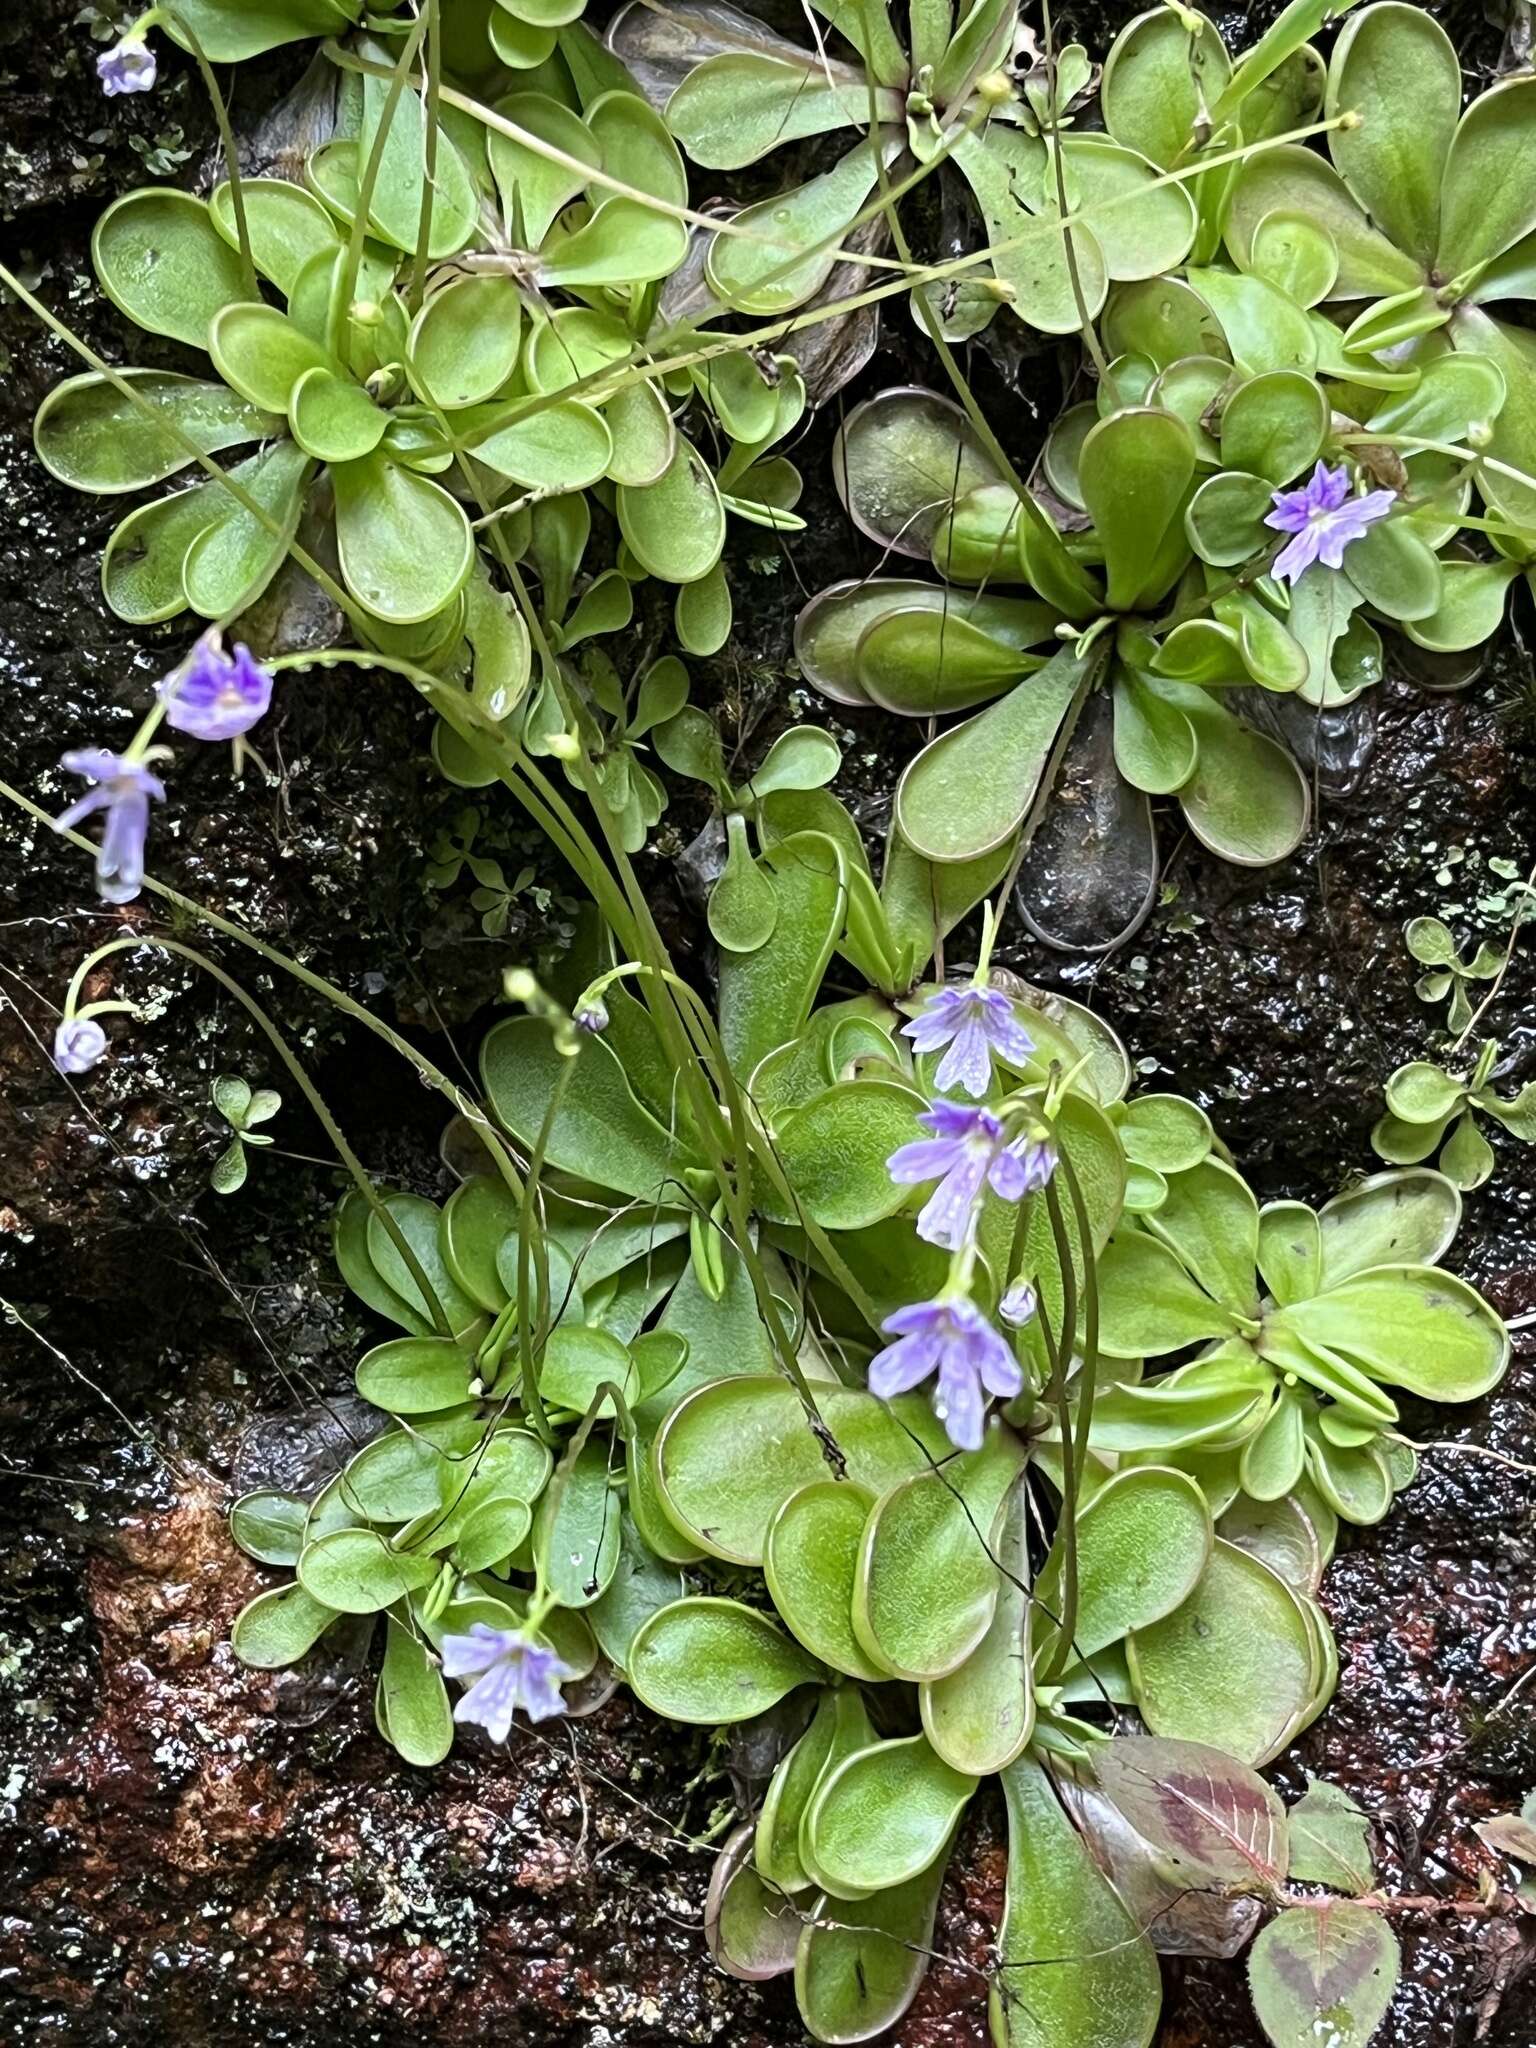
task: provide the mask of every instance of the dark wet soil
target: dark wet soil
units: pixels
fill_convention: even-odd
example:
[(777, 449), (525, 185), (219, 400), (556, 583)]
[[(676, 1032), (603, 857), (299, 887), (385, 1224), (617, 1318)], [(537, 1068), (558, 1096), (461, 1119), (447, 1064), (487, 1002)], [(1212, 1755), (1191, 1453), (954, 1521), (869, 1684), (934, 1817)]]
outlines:
[[(495, 1755), (461, 1750), (437, 1773), (409, 1771), (376, 1738), (362, 1650), (278, 1679), (242, 1672), (227, 1648), (228, 1621), (263, 1577), (231, 1549), (222, 1517), (232, 1487), (339, 1415), (371, 1327), (330, 1266), (326, 1221), (337, 1187), (320, 1132), (289, 1098), (244, 1192), (225, 1202), (206, 1186), (221, 1140), (207, 1090), (220, 1071), (283, 1087), (269, 1050), (228, 996), (181, 964), (111, 965), (153, 1020), (113, 1026), (114, 1057), (77, 1085), (55, 1075), (45, 1051), (67, 976), (91, 944), (158, 923), (152, 906), (100, 913), (79, 856), (7, 809), (0, 915), (0, 2010), (5, 2038), (33, 2045), (505, 2043), (505, 2048), (790, 2048), (802, 2039), (786, 1989), (742, 1987), (712, 1970), (699, 1931), (710, 1853), (694, 1845), (731, 1795), (723, 1759), (622, 1700)], [(1264, 1192), (1322, 1198), (1365, 1170), (1382, 1077), (1403, 1059), (1442, 1048), (1400, 936), (1406, 916), (1439, 913), (1465, 938), (1508, 936), (1505, 862), (1525, 873), (1536, 841), (1536, 685), (1528, 608), (1487, 674), (1462, 695), (1432, 698), (1396, 680), (1377, 694), (1371, 754), (1295, 861), (1257, 875), (1222, 868), (1169, 831), (1165, 903), (1117, 956), (1088, 964), (1015, 946), (1009, 964), (1102, 1006), (1148, 1073), (1203, 1100)], [(1536, 1349), (1526, 1339), (1505, 1387), (1475, 1409), (1409, 1417), (1438, 1448), (1386, 1527), (1348, 1541), (1324, 1588), (1343, 1658), (1338, 1698), (1282, 1772), (1298, 1789), (1305, 1769), (1349, 1787), (1373, 1815), (1394, 1885), (1465, 1902), (1491, 1865), (1469, 1828), (1536, 1782), (1536, 1638), (1536, 1424)], [(561, 878), (506, 806), (481, 807), (509, 879), (531, 861), (538, 891), (515, 897), (506, 936), (486, 937), (461, 882), (437, 894), (422, 879), (429, 851), (463, 806), (433, 775), (414, 699), (353, 677), (289, 681), (261, 740), (277, 784), (231, 785), (226, 760), (182, 747), (155, 840), (155, 872), (324, 972), (451, 1067), (469, 1064), (502, 968), (559, 930)], [(130, 634), (101, 610), (95, 573), (112, 512), (54, 487), (29, 453), (30, 413), (70, 361), (14, 304), (0, 311), (0, 484), (10, 512), (0, 559), (0, 711), (5, 777), (52, 808), (62, 747), (122, 742), (182, 631)], [(92, 299), (82, 255), (99, 206), (149, 173), (131, 141), (201, 159), (210, 123), (175, 60), (153, 99), (102, 106), (72, 0), (28, 0), (0, 25), (9, 146), (0, 173), (6, 260), (117, 361), (150, 358)], [(804, 591), (869, 564), (826, 485), (827, 419), (804, 442), (810, 534), (785, 549), (756, 534), (735, 546), (739, 633), (708, 679), (747, 755), (811, 705), (788, 667), (788, 625)], [(221, 941), (213, 950), (279, 1018), (371, 1171), (438, 1193), (439, 1106), (366, 1033)], [(1536, 1976), (1513, 1924), (1428, 1914), (1402, 1920), (1406, 1971), (1381, 2041), (1393, 2048), (1536, 2045)], [(985, 1959), (1003, 1874), (995, 1810), (983, 1801), (953, 1866), (935, 1943), (943, 1956), (898, 2037), (904, 2048), (982, 2048)], [(1536, 1160), (1497, 1133), (1497, 1176), (1469, 1201), (1458, 1261), (1507, 1315), (1536, 1310)], [(1237, 1963), (1168, 1964), (1167, 2048), (1257, 2045)], [(848, 800), (877, 827), (907, 734), (838, 713)], [(1532, 941), (1517, 951), (1487, 1026), (1504, 1044), (1506, 1089), (1534, 1075)], [(698, 931), (666, 860), (699, 821), (682, 792), (648, 879), (683, 959), (699, 965)], [(1032, 453), (1032, 409), (977, 352), (977, 384), (1022, 458)], [(904, 328), (845, 399), (925, 370)], [(240, 73), (243, 111), (267, 105), (294, 70), (281, 59)], [(1027, 366), (1028, 391), (1048, 408), (1058, 364), (1045, 352)], [(1472, 14), (1478, 66), (1495, 61), (1500, 37)]]

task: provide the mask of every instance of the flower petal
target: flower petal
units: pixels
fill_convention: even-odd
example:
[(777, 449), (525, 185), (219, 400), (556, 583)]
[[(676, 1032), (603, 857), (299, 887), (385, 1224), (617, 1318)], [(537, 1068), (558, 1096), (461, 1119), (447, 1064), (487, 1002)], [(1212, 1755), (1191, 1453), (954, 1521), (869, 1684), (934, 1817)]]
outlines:
[(886, 1161), (889, 1178), (897, 1185), (918, 1185), (941, 1177), (965, 1155), (962, 1143), (952, 1137), (913, 1141), (900, 1147)]
[(958, 1031), (935, 1076), (936, 1085), (941, 1091), (957, 1086), (973, 1097), (980, 1098), (986, 1094), (991, 1082), (991, 1062), (990, 1049), (981, 1018), (973, 1014), (968, 1016)]
[(912, 1390), (930, 1376), (938, 1362), (941, 1346), (937, 1336), (904, 1336), (877, 1354), (870, 1362), (866, 1379), (869, 1391), (884, 1400)]
[(962, 1153), (919, 1214), (916, 1225), (918, 1235), (927, 1242), (952, 1252), (958, 1251), (966, 1241), (972, 1227), (977, 1201), (987, 1174), (987, 1159), (972, 1150)]

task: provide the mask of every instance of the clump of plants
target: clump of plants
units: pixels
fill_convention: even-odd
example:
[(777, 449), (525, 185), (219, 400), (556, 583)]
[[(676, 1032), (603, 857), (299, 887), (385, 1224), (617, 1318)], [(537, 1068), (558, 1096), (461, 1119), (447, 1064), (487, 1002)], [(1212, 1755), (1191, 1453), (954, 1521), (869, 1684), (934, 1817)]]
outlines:
[[(110, 93), (151, 87), (160, 26), (206, 67), (314, 36), (337, 76), (336, 123), (287, 180), (227, 175), (206, 201), (169, 187), (130, 192), (97, 225), (97, 279), (140, 329), (206, 356), (196, 374), (90, 365), (44, 401), (36, 444), (54, 475), (103, 496), (185, 484), (132, 506), (106, 545), (104, 589), (127, 621), (200, 623), (127, 747), (65, 755), (87, 787), (59, 828), (100, 816), (97, 889), (113, 905), (139, 896), (170, 732), (242, 750), (289, 670), (334, 664), (420, 692), (444, 777), (479, 794), (433, 854), (433, 887), (470, 875), (485, 936), (502, 940), (532, 867), (507, 875), (477, 837), (498, 804), (569, 872), (571, 947), (512, 968), (471, 1090), (333, 989), (445, 1098), (456, 1184), (444, 1203), (373, 1183), (266, 1012), (183, 937), (119, 936), (85, 960), (66, 993), (54, 1051), (63, 1073), (87, 1075), (130, 999), (87, 995), (103, 962), (151, 945), (213, 973), (255, 1019), (352, 1178), (333, 1227), (341, 1278), (391, 1332), (355, 1368), (380, 1427), (311, 1498), (264, 1488), (233, 1504), (236, 1542), (284, 1576), (240, 1613), (233, 1647), (254, 1668), (294, 1666), (332, 1631), (374, 1632), (378, 1732), (413, 1766), (629, 1691), (680, 1728), (775, 1720), (784, 1744), (759, 1810), (737, 1812), (710, 1885), (705, 1934), (722, 1969), (787, 1978), (815, 2040), (865, 2041), (900, 2019), (926, 1970), (939, 1887), (970, 1801), (996, 1776), (1008, 1811), (1009, 1889), (990, 1984), (999, 2048), (1140, 2048), (1157, 2026), (1160, 1952), (1249, 1953), (1255, 2009), (1272, 2042), (1370, 2036), (1388, 2007), (1398, 1956), (1362, 1813), (1323, 1784), (1287, 1812), (1259, 1775), (1328, 1704), (1339, 1657), (1318, 1593), (1341, 1524), (1379, 1521), (1416, 1470), (1397, 1395), (1466, 1403), (1499, 1384), (1510, 1340), (1491, 1305), (1441, 1264), (1487, 1162), (1475, 1115), (1530, 1121), (1477, 1070), (1400, 1069), (1374, 1142), (1395, 1166), (1321, 1203), (1259, 1202), (1198, 1104), (1133, 1088), (1134, 1060), (1105, 1019), (996, 965), (1012, 906), (1051, 944), (1104, 951), (1137, 925), (1157, 893), (1156, 799), (1220, 859), (1262, 868), (1293, 853), (1309, 827), (1308, 727), (1380, 679), (1392, 634), (1440, 652), (1482, 641), (1532, 556), (1525, 343), (1481, 305), (1523, 293), (1536, 99), (1511, 80), (1458, 111), (1459, 74), (1430, 18), (1389, 0), (1356, 14), (1322, 58), (1323, 0), (1298, 0), (1235, 62), (1206, 18), (1172, 6), (1137, 18), (1103, 56), (1036, 43), (1006, 6), (821, 7), (812, 51), (727, 5), (622, 11), (599, 41), (569, 4), (362, 10), (338, 0), (194, 0), (150, 13), (98, 65)], [(866, 361), (886, 299), (912, 313), (955, 392), (885, 390), (852, 409), (836, 441), (836, 488), (865, 535), (932, 572), (833, 585), (800, 613), (800, 669), (834, 703), (945, 724), (904, 763), (879, 864), (838, 795), (839, 744), (805, 723), (736, 759), (689, 671), (730, 642), (729, 519), (793, 535), (802, 481), (786, 450), (807, 412)], [(1007, 317), (1082, 342), (1082, 373), (1023, 477), (952, 353)], [(681, 782), (709, 792), (720, 843), (705, 914), (714, 978), (678, 972), (635, 864)], [(849, 128), (853, 147), (793, 190), (734, 209), (694, 208), (686, 164), (724, 172)], [(965, 183), (983, 240), (961, 257), (916, 261), (907, 195), (948, 164)], [(223, 1076), (219, 1189), (238, 1187), (278, 1096)], [(286, 638), (282, 584), (297, 569), (332, 607), (325, 646)], [(226, 919), (208, 920), (272, 965), (327, 984)], [(969, 930), (975, 966), (946, 972), (946, 940)]]

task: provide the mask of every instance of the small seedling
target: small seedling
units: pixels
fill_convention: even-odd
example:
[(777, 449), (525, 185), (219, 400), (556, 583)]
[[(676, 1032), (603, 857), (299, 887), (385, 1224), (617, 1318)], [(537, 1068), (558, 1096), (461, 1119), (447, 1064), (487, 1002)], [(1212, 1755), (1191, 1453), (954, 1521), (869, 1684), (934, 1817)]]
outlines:
[(282, 1105), (279, 1091), (268, 1088), (253, 1089), (239, 1076), (221, 1075), (212, 1083), (211, 1099), (233, 1136), (210, 1172), (210, 1184), (216, 1193), (228, 1195), (238, 1191), (246, 1181), (248, 1169), (246, 1147), (268, 1147), (273, 1141), (270, 1136), (257, 1132), (254, 1127), (271, 1119)]

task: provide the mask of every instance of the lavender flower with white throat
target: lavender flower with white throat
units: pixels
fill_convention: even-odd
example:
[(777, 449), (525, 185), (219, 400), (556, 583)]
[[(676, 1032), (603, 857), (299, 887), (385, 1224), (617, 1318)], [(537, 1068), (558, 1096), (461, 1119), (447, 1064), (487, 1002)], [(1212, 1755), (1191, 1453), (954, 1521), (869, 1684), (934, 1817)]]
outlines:
[(904, 1306), (885, 1319), (881, 1330), (896, 1340), (873, 1358), (868, 1373), (869, 1390), (884, 1399), (910, 1391), (936, 1374), (933, 1406), (952, 1443), (961, 1450), (978, 1450), (983, 1440), (987, 1395), (1009, 1400), (1022, 1390), (1022, 1374), (1007, 1345), (971, 1300), (948, 1292), (931, 1301)]
[(1397, 498), (1393, 491), (1382, 489), (1351, 498), (1349, 471), (1344, 465), (1330, 472), (1320, 459), (1309, 482), (1301, 488), (1275, 492), (1265, 525), (1294, 536), (1274, 561), (1272, 572), (1279, 579), (1294, 582), (1316, 561), (1331, 569), (1342, 568), (1345, 548), (1363, 537), (1372, 525), (1388, 515)]
[(477, 1621), (466, 1634), (445, 1634), (441, 1647), (442, 1672), (449, 1678), (476, 1678), (456, 1704), (453, 1717), (460, 1723), (473, 1722), (483, 1726), (494, 1742), (504, 1743), (510, 1735), (514, 1714), (520, 1710), (536, 1723), (565, 1711), (559, 1684), (575, 1674), (551, 1649), (518, 1630), (499, 1630)]
[(150, 91), (155, 86), (157, 75), (157, 59), (141, 36), (129, 33), (97, 57), (96, 70), (104, 95), (111, 97)]
[(935, 1135), (901, 1146), (887, 1161), (888, 1174), (896, 1185), (920, 1185), (936, 1178), (940, 1183), (918, 1216), (916, 1229), (924, 1240), (954, 1253), (970, 1238), (983, 1189), (988, 1186), (1002, 1201), (1017, 1202), (1031, 1187), (1031, 1170), (1017, 1148), (1007, 1142), (1004, 1122), (989, 1109), (936, 1099), (917, 1120)]
[(956, 1086), (978, 1101), (991, 1087), (993, 1055), (1018, 1067), (1034, 1052), (1034, 1044), (1015, 1014), (1012, 1000), (1000, 992), (973, 984), (960, 988), (943, 988), (928, 997), (920, 1014), (901, 1028), (920, 1055), (948, 1048), (935, 1074), (935, 1085), (941, 1092)]
[(199, 740), (214, 742), (242, 738), (269, 711), (274, 679), (240, 643), (227, 655), (215, 629), (200, 637), (183, 668), (157, 685), (169, 726)]

